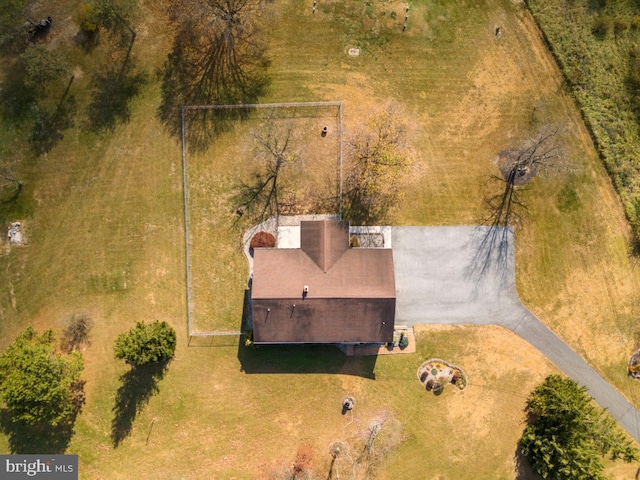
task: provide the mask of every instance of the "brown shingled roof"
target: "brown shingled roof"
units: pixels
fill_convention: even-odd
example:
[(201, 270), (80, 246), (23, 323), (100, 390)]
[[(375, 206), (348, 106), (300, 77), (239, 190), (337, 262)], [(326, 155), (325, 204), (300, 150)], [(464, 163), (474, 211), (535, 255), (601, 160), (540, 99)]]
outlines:
[[(255, 343), (353, 343), (386, 342), (392, 340), (395, 309), (395, 284), (392, 253), (390, 249), (367, 249), (349, 248), (349, 222), (322, 221), (301, 223), (301, 249), (255, 249), (254, 254), (254, 265), (251, 296)], [(306, 285), (308, 292), (302, 292)]]
[(300, 234), (301, 250), (305, 253), (326, 273), (349, 247), (349, 223), (345, 221), (302, 221), (300, 227)]

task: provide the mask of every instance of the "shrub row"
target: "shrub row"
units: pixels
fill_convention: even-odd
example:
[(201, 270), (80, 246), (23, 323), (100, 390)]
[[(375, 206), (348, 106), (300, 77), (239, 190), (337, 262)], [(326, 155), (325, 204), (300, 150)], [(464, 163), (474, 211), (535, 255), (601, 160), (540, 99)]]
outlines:
[(563, 0), (528, 0), (527, 4), (562, 71), (569, 87), (581, 110), (583, 118), (590, 132), (601, 159), (620, 197), (627, 217), (632, 226), (636, 244), (640, 243), (640, 141), (640, 125), (638, 120), (640, 112), (640, 64), (638, 60), (640, 39), (640, 9), (636, 3), (625, 0), (589, 7), (583, 2), (567, 2)]

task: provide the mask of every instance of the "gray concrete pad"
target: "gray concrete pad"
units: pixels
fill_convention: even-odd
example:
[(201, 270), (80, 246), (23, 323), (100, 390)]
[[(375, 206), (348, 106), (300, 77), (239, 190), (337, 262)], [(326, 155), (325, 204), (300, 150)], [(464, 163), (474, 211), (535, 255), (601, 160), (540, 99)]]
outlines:
[(495, 324), (510, 329), (536, 348), (568, 376), (584, 386), (597, 403), (608, 411), (633, 438), (640, 442), (640, 413), (614, 388), (596, 372), (574, 351), (559, 338), (522, 304), (517, 294), (515, 283), (514, 239), (512, 230), (499, 229), (491, 231), (486, 227), (394, 227), (392, 232), (396, 287), (396, 323), (405, 325), (426, 324)]
[(520, 304), (515, 288), (515, 280), (513, 250), (513, 233), (509, 229), (499, 239), (507, 244), (501, 246), (507, 252), (503, 258), (484, 248), (482, 242), (488, 230), (483, 227), (394, 227), (392, 234), (397, 299), (396, 322), (408, 325), (431, 323), (486, 324), (497, 323), (495, 319)]

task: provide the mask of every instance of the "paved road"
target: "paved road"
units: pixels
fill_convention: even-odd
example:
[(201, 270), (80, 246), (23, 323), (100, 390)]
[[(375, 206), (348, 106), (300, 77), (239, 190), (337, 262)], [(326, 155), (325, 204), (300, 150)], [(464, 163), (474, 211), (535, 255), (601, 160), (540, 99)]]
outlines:
[(587, 388), (590, 395), (615, 418), (640, 443), (640, 413), (574, 351), (550, 330), (522, 304), (517, 294), (515, 283), (514, 239), (512, 231), (507, 229), (495, 229), (492, 236), (487, 237), (488, 227), (393, 227), (392, 236), (397, 296), (396, 323), (402, 325), (429, 324), (496, 324), (512, 330), (536, 348), (568, 376)]

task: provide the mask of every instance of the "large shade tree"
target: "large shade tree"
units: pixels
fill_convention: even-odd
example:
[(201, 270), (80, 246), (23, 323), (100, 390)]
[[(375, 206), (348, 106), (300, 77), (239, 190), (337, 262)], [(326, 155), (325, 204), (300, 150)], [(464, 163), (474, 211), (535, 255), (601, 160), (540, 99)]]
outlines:
[[(187, 105), (222, 105), (254, 103), (265, 92), (268, 82), (266, 72), (269, 62), (266, 56), (266, 49), (256, 19), (260, 4), (260, 0), (173, 0), (170, 11), (172, 23), (176, 26), (176, 33), (172, 49), (165, 64), (162, 86), (162, 101), (159, 114), (175, 135), (180, 132), (180, 107)], [(210, 123), (211, 118), (242, 113), (238, 110), (219, 110), (215, 112), (200, 110), (192, 113), (189, 120), (194, 120), (193, 124), (215, 128), (216, 123)], [(191, 128), (193, 135), (196, 130)]]
[(74, 351), (68, 355), (62, 355), (56, 351), (55, 336), (51, 329), (40, 334), (30, 327), (18, 335), (14, 342), (0, 356), (0, 397), (6, 405), (13, 420), (28, 425), (57, 426), (74, 419), (84, 399), (80, 375), (83, 369), (83, 361), (80, 353)]
[(16, 47), (16, 43), (21, 47), (26, 46), (27, 32), (25, 25), (27, 19), (29, 0), (3, 0), (0, 10), (0, 46), (4, 49), (11, 47)]
[(545, 479), (568, 480), (604, 480), (602, 458), (608, 454), (612, 458), (621, 458), (628, 462), (638, 460), (638, 452), (610, 415), (593, 403), (593, 399), (586, 393), (586, 389), (570, 379), (555, 375), (549, 375), (530, 395), (525, 406), (528, 417), (528, 424), (520, 441), (521, 450), (535, 471)]

